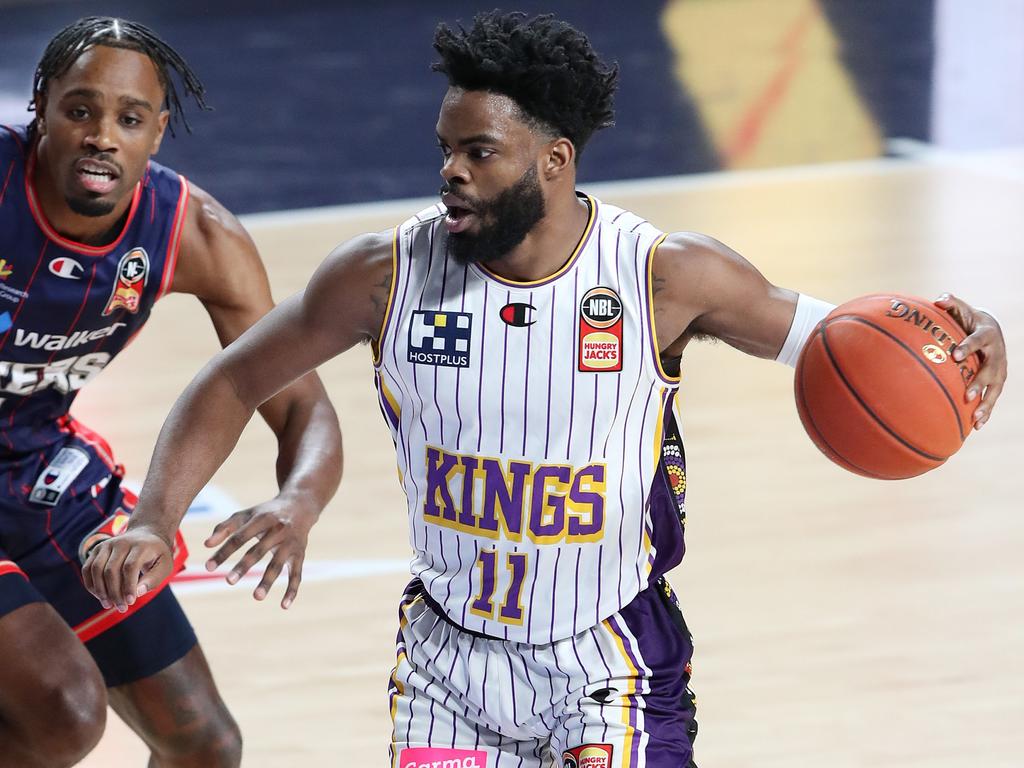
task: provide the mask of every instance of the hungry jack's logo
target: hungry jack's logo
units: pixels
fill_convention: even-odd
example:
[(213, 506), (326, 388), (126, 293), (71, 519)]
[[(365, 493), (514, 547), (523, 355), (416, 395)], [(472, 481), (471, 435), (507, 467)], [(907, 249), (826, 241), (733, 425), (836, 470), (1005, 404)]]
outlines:
[(612, 762), (613, 746), (609, 744), (588, 744), (563, 752), (563, 768), (611, 768)]
[(147, 252), (142, 248), (134, 248), (123, 255), (118, 265), (116, 280), (111, 296), (102, 314), (106, 316), (118, 309), (123, 309), (134, 314), (138, 312), (141, 302), (142, 292), (148, 279), (149, 265)]
[(614, 290), (604, 287), (595, 287), (586, 292), (580, 304), (580, 322), (578, 351), (578, 367), (581, 372), (617, 372), (622, 370), (623, 324), (622, 302)]

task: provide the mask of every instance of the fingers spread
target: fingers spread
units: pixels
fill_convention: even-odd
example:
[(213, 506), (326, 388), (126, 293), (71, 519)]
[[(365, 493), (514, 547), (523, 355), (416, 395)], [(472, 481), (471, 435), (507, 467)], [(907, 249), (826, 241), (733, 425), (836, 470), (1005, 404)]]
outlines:
[(252, 538), (260, 539), (264, 536), (268, 528), (273, 523), (261, 517), (255, 517), (240, 527), (228, 538), (217, 552), (209, 558), (206, 564), (208, 570), (213, 571)]
[(276, 542), (271, 541), (271, 537), (265, 536), (254, 544), (235, 566), (227, 577), (228, 582), (232, 584), (236, 583), (271, 550)]
[(289, 608), (297, 595), (302, 579), (302, 571), (304, 556), (302, 553), (297, 553), (290, 562), (288, 568), (288, 584), (286, 592), (282, 600), (281, 607), (285, 609)]
[(214, 547), (220, 544), (229, 536), (239, 530), (252, 516), (252, 510), (244, 510), (235, 513), (215, 526), (210, 535), (204, 542), (205, 546), (210, 547)]
[(279, 550), (274, 556), (264, 574), (259, 584), (252, 595), (258, 600), (263, 600), (278, 577), (284, 567), (286, 560), (286, 556)]

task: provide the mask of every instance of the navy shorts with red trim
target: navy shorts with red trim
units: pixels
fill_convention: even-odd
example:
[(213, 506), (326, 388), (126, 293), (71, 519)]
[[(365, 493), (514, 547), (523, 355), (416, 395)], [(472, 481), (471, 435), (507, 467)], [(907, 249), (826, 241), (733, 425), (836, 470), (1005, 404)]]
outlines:
[[(0, 461), (0, 618), (29, 602), (48, 601), (92, 653), (108, 685), (118, 685), (146, 677), (178, 660), (196, 644), (195, 634), (169, 589), (158, 589), (146, 595), (122, 615), (114, 609), (104, 610), (82, 583), (81, 566), (89, 546), (122, 531), (135, 504), (135, 496), (121, 485), (123, 470), (113, 459), (108, 445), (98, 436), (73, 420), (66, 421), (65, 439), (42, 451)], [(175, 562), (184, 563), (185, 549), (179, 534)]]

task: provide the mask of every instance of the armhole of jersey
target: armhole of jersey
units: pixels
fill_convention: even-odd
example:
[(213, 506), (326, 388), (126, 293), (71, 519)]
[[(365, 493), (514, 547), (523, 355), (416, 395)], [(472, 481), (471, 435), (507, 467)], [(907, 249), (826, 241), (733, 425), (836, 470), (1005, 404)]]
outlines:
[(8, 132), (15, 141), (23, 156), (24, 156), (26, 148), (16, 130), (12, 127), (5, 124), (0, 124), (0, 127)]
[(391, 322), (393, 311), (394, 299), (399, 278), (399, 248), (400, 228), (395, 226), (392, 245), (392, 275), (387, 304), (379, 333), (376, 340), (371, 342), (372, 362), (375, 367), (380, 367), (385, 337)]
[(172, 284), (180, 248), (180, 244), (189, 200), (189, 186), (186, 178), (179, 174), (178, 176), (181, 186), (171, 234), (169, 238), (161, 283), (157, 299), (161, 298), (169, 291)]
[(655, 320), (655, 314), (653, 290), (653, 270), (654, 258), (657, 250), (667, 237), (667, 233), (662, 233), (653, 243), (647, 251), (645, 272), (646, 276), (646, 286), (649, 335), (649, 346), (655, 370), (659, 377), (664, 383), (674, 386), (680, 382), (680, 376), (672, 376), (665, 372), (661, 362), (660, 351), (658, 344)]

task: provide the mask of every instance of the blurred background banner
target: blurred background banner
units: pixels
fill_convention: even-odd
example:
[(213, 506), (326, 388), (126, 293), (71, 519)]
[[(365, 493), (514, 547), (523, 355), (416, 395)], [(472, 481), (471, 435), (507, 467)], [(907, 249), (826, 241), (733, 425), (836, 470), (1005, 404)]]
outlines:
[[(1024, 144), (1024, 2), (1013, 0), (644, 0), (608, 3), (563, 0), (522, 0), (512, 5), (529, 13), (552, 12), (585, 30), (603, 56), (622, 65), (616, 128), (596, 134), (583, 158), (580, 183), (849, 160), (938, 149), (984, 149)], [(412, 0), (366, 2), (245, 0), (140, 0), (84, 1), (0, 0), (0, 123), (25, 123), (33, 69), (47, 41), (62, 26), (86, 14), (119, 15), (149, 24), (184, 55), (207, 85), (211, 114), (188, 113), (194, 131), (165, 142), (158, 159), (190, 176), (237, 212), (271, 211), (431, 195), (437, 189), (439, 161), (433, 129), (445, 80), (430, 70), (432, 33), (438, 22), (466, 22), (491, 4), (453, 0), (442, 7)]]

